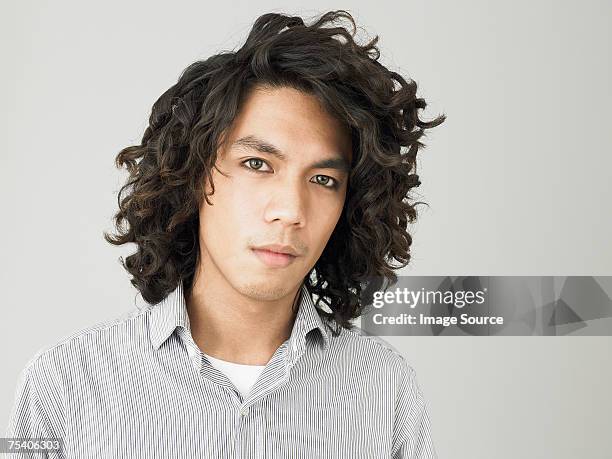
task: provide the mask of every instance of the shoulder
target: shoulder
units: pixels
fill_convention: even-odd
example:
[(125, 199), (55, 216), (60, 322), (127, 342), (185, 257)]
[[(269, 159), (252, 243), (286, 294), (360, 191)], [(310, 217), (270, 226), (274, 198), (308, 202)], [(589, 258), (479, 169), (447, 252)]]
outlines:
[(357, 362), (361, 365), (367, 365), (371, 372), (377, 368), (401, 379), (406, 379), (411, 377), (415, 371), (405, 356), (394, 346), (379, 336), (367, 334), (364, 330), (357, 326), (353, 326), (351, 329), (343, 328), (338, 336), (331, 338), (332, 346), (336, 348), (336, 352), (345, 355), (347, 359)]
[(135, 308), (117, 317), (88, 326), (39, 349), (26, 363), (18, 377), (14, 407), (10, 417), (8, 432), (13, 436), (23, 437), (38, 436), (62, 437), (65, 432), (65, 411), (79, 396), (90, 397), (91, 392), (83, 391), (93, 375), (104, 375), (116, 363), (122, 348), (129, 348), (129, 339), (135, 335), (132, 331), (139, 328), (134, 326), (149, 310)]
[(82, 360), (86, 360), (87, 354), (82, 351), (101, 352), (108, 352), (121, 343), (125, 343), (137, 335), (139, 330), (144, 330), (143, 326), (150, 310), (146, 307), (140, 308), (134, 307), (128, 311), (116, 317), (96, 323), (68, 334), (38, 349), (34, 355), (29, 358), (23, 370), (24, 374), (33, 375), (48, 371), (55, 367), (73, 365)]

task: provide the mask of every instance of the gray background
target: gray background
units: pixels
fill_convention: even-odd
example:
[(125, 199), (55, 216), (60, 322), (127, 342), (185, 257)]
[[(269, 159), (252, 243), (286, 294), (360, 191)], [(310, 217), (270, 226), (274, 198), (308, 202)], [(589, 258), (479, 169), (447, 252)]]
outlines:
[[(421, 220), (414, 228), (413, 262), (402, 274), (427, 275), (612, 275), (610, 159), (610, 33), (611, 3), (603, 1), (518, 1), (508, 2), (468, 1), (338, 2), (256, 3), (223, 1), (213, 7), (202, 2), (47, 2), (3, 2), (0, 17), (0, 45), (2, 49), (0, 201), (2, 207), (0, 280), (2, 289), (0, 422), (7, 423), (18, 374), (35, 351), (79, 329), (123, 313), (133, 305), (135, 293), (117, 259), (134, 247), (115, 248), (103, 241), (102, 230), (110, 230), (118, 190), (125, 176), (113, 167), (114, 156), (122, 147), (140, 142), (152, 102), (177, 79), (182, 69), (195, 60), (241, 44), (257, 15), (270, 10), (312, 15), (329, 9), (348, 8), (369, 36), (380, 34), (381, 62), (418, 81), (420, 94), (430, 104), (422, 116), (430, 119), (443, 112), (449, 115), (446, 123), (430, 132), (418, 163), (422, 182), (418, 195), (431, 206), (421, 206)], [(403, 351), (415, 368), (430, 409), (435, 444), (441, 458), (610, 458), (609, 424), (612, 407), (611, 337), (394, 337), (387, 339)]]

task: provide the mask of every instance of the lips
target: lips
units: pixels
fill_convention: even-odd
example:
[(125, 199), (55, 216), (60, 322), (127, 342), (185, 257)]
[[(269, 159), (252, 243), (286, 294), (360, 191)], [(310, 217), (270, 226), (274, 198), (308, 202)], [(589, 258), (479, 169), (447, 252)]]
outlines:
[(254, 248), (250, 250), (252, 250), (259, 259), (261, 261), (267, 266), (273, 268), (280, 268), (285, 267), (292, 263), (295, 259), (297, 257), (292, 255), (271, 251), (272, 250)]
[(251, 247), (259, 250), (265, 250), (277, 253), (286, 254), (296, 256), (300, 255), (296, 248), (291, 245), (274, 243), (270, 244), (255, 246)]

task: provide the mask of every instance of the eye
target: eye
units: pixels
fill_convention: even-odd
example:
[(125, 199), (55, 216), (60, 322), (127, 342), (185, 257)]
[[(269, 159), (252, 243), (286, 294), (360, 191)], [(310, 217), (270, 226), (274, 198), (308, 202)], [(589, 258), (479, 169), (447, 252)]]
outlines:
[[(327, 188), (333, 189), (337, 188), (339, 184), (337, 180), (332, 177), (324, 175), (318, 175), (314, 177), (317, 179), (316, 182), (321, 185)], [(318, 180), (321, 179), (323, 180)]]
[[(265, 164), (265, 161), (260, 158), (249, 158), (241, 163), (242, 165), (248, 169), (250, 169), (257, 172), (261, 172), (260, 168), (261, 168), (262, 164)], [(249, 164), (249, 166), (245, 166), (245, 164)]]
[[(267, 164), (263, 159), (255, 157), (244, 160), (245, 161), (241, 162), (241, 166), (255, 173), (261, 173), (268, 172), (261, 169), (262, 165)], [(324, 175), (315, 175), (315, 183), (322, 186), (322, 187), (335, 190), (339, 188), (339, 181), (332, 177)]]

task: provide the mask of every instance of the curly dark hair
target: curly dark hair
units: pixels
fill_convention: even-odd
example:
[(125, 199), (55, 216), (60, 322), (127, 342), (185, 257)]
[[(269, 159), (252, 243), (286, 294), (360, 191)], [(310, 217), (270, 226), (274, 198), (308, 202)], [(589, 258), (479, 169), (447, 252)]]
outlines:
[[(336, 323), (336, 334), (342, 327), (352, 329), (351, 322), (365, 311), (360, 299), (363, 285), (369, 277), (380, 277), (397, 282), (394, 270), (408, 265), (412, 238), (406, 227), (417, 219), (416, 204), (409, 192), (421, 183), (416, 172), (416, 156), (424, 130), (440, 125), (447, 116), (442, 115), (430, 122), (421, 121), (416, 112), (427, 107), (424, 99), (416, 97), (417, 84), (379, 64), (378, 35), (362, 46), (355, 41), (357, 27), (350, 13), (342, 9), (322, 14), (307, 26), (301, 17), (275, 13), (262, 14), (255, 22), (243, 46), (236, 51), (225, 51), (189, 65), (182, 73), (177, 83), (164, 92), (154, 104), (141, 143), (121, 150), (115, 160), (116, 167), (127, 169), (130, 175), (118, 194), (119, 211), (113, 216), (117, 235), (103, 234), (110, 244), (136, 243), (137, 251), (119, 262), (134, 277), (130, 280), (149, 304), (159, 303), (182, 281), (189, 295), (199, 258), (199, 209), (203, 199), (210, 203), (204, 192), (204, 179), (214, 188), (211, 173), (225, 133), (237, 115), (247, 93), (256, 86), (293, 88), (315, 96), (329, 112), (349, 128), (353, 145), (352, 160), (344, 206), (339, 220), (320, 258), (303, 280), (308, 291), (317, 297), (315, 302), (320, 316)], [(351, 22), (352, 32), (343, 26), (343, 19)], [(389, 263), (394, 259), (401, 264), (394, 266)]]

